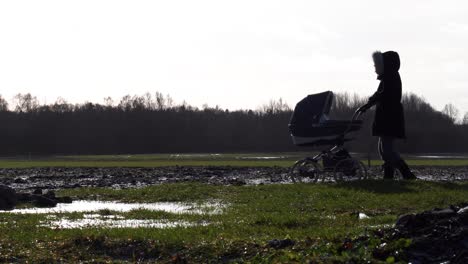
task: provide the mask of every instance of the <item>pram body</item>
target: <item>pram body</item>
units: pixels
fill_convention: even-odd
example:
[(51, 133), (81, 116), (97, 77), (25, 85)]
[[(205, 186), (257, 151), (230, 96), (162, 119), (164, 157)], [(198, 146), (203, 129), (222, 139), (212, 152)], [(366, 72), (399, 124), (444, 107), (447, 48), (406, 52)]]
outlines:
[(312, 177), (314, 181), (318, 181), (319, 175), (325, 172), (333, 172), (335, 179), (351, 176), (355, 176), (358, 170), (364, 170), (365, 177), (367, 177), (367, 171), (364, 165), (359, 160), (352, 158), (344, 146), (345, 142), (353, 139), (346, 136), (350, 133), (358, 130), (362, 127), (363, 121), (357, 119), (361, 113), (356, 111), (351, 120), (332, 120), (328, 117), (333, 104), (334, 94), (330, 91), (309, 95), (297, 103), (290, 120), (289, 127), (293, 143), (298, 146), (305, 147), (309, 147), (328, 146), (318, 154), (313, 157), (307, 157), (296, 162), (292, 169), (291, 175), (294, 181), (306, 177)]

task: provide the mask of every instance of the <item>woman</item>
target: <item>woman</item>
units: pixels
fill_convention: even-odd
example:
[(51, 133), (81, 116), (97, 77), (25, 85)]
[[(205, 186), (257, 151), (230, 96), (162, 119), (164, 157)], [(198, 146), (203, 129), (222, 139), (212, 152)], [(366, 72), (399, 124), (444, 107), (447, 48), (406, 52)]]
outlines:
[(400, 59), (398, 53), (393, 51), (389, 51), (382, 53), (378, 51), (373, 54), (375, 71), (378, 76), (377, 78), (380, 82), (377, 91), (369, 98), (368, 103), (360, 108), (359, 111), (364, 112), (372, 106), (376, 105), (374, 121), (372, 127), (372, 135), (379, 137), (378, 148), (380, 156), (384, 162), (383, 166), (384, 170), (384, 179), (393, 179), (395, 168), (400, 171), (404, 179), (417, 179), (411, 171), (406, 163), (400, 156), (394, 147), (394, 141), (398, 138), (405, 138), (405, 129), (403, 107), (401, 102), (402, 90), (402, 84), (398, 71), (400, 67)]

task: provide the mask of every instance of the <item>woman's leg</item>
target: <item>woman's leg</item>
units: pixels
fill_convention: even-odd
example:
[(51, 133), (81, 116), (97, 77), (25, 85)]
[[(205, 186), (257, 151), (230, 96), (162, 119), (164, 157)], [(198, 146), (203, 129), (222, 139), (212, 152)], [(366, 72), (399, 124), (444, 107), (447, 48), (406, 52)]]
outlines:
[[(385, 163), (392, 167), (392, 169), (396, 168), (400, 171), (404, 179), (416, 179), (416, 177), (411, 171), (405, 161), (400, 157), (399, 153), (395, 150), (394, 145), (394, 138), (392, 137), (381, 137), (381, 144), (382, 152), (384, 157)], [(393, 176), (393, 171), (392, 174)]]
[(399, 157), (398, 153), (394, 150), (393, 145), (393, 138), (389, 137), (379, 137), (378, 148), (381, 158), (384, 162), (383, 166), (384, 172), (384, 179), (393, 179), (396, 162), (396, 160), (400, 158)]
[(380, 137), (382, 151), (385, 162), (392, 166), (396, 166), (398, 161), (401, 159), (400, 156), (394, 147), (394, 138), (392, 137)]

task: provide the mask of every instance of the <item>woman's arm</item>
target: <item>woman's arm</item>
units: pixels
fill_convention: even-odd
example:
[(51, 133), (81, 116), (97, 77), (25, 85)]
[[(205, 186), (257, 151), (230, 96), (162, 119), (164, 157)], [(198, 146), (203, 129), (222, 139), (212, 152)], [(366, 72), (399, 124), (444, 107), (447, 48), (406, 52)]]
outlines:
[(382, 82), (381, 82), (376, 92), (370, 97), (369, 96), (368, 103), (366, 103), (371, 105), (370, 107), (374, 105), (378, 102), (381, 101), (384, 96), (384, 91), (385, 91), (384, 87), (384, 83)]
[(364, 112), (376, 104), (382, 99), (384, 90), (383, 86), (383, 82), (382, 81), (377, 90), (373, 95), (369, 97), (368, 101), (366, 104), (359, 108), (359, 111)]

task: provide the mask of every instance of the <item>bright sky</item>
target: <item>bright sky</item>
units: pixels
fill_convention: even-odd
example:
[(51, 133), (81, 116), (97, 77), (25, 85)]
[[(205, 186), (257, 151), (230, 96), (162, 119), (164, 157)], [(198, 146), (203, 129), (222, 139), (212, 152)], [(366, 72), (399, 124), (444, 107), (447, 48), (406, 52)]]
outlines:
[(10, 100), (14, 94), (31, 92), (42, 102), (52, 103), (59, 96), (71, 102), (103, 102), (103, 97), (110, 96), (117, 100), (124, 95), (158, 91), (171, 95), (177, 103), (184, 100), (193, 105), (200, 106), (205, 103), (231, 109), (244, 108), (255, 108), (271, 99), (284, 98), (291, 106), (308, 94), (329, 90), (370, 95), (377, 88), (371, 55), (374, 50), (394, 50), (400, 53), (402, 62), (401, 73), (404, 91), (413, 92), (422, 96), (438, 109), (451, 102), (463, 113), (468, 111), (468, 2), (440, 0), (384, 1), (369, 0), (357, 1), (298, 1), (250, 0), (223, 1), (219, 0), (151, 1), (86, 0), (74, 1), (36, 1), (6, 0), (0, 2), (0, 94)]

